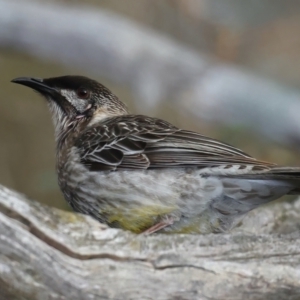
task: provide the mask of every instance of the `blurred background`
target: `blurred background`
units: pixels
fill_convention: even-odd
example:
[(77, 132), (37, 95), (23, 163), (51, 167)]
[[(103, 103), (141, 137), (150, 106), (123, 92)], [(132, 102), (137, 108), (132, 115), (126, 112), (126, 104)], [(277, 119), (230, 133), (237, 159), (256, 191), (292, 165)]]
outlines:
[(289, 0), (266, 0), (254, 1), (224, 0), (67, 0), (0, 0), (0, 183), (25, 194), (31, 198), (60, 208), (69, 209), (58, 188), (55, 170), (55, 148), (52, 123), (45, 102), (30, 89), (12, 84), (10, 80), (19, 76), (48, 77), (76, 74), (92, 77), (107, 86), (127, 104), (134, 113), (146, 114), (163, 118), (182, 128), (194, 130), (229, 143), (260, 159), (290, 165), (299, 165), (300, 139), (300, 19), (300, 2)]

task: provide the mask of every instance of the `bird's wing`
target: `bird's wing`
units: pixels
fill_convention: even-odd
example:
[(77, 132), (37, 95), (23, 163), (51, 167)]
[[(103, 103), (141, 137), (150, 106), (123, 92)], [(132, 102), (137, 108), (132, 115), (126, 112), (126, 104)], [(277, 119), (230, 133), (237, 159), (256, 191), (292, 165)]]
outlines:
[(129, 169), (145, 169), (179, 167), (196, 167), (203, 168), (211, 166), (228, 165), (238, 165), (242, 166), (253, 165), (257, 170), (264, 169), (268, 169), (269, 164), (256, 160), (240, 150), (231, 146), (218, 141), (193, 132), (179, 129), (169, 123), (159, 119), (142, 116), (132, 115), (123, 116), (110, 118), (94, 126), (87, 129), (77, 140), (75, 145), (78, 149), (82, 162), (94, 171)]

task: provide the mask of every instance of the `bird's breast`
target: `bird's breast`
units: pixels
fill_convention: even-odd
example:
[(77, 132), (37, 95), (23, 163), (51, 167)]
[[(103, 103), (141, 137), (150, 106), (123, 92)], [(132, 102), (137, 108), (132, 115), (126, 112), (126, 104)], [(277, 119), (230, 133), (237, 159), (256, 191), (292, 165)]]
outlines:
[[(176, 227), (176, 232), (199, 232), (199, 222), (194, 221), (207, 209), (210, 200), (222, 194), (222, 186), (217, 178), (208, 178), (202, 177), (199, 170), (188, 172), (184, 169), (136, 170), (126, 170), (94, 172), (90, 170), (81, 163), (77, 150), (74, 148), (69, 151), (68, 158), (61, 166), (59, 172), (60, 184), (65, 196), (75, 210), (92, 216), (100, 221), (108, 224), (113, 227), (118, 227), (138, 233), (143, 231), (160, 221), (166, 216), (171, 216), (177, 219), (183, 218), (181, 225)], [(207, 221), (207, 215), (203, 218)]]

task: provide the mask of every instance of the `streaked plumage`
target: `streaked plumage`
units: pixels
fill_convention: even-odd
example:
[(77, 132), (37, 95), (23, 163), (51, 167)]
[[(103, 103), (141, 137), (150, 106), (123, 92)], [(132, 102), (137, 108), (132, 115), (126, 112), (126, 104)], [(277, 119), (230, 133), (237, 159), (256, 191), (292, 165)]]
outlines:
[(260, 161), (231, 146), (190, 131), (180, 129), (163, 120), (140, 115), (130, 115), (124, 104), (104, 86), (88, 78), (77, 76), (65, 76), (43, 80), (28, 78), (16, 78), (14, 82), (32, 87), (45, 96), (51, 109), (56, 130), (57, 150), (57, 168), (60, 186), (66, 199), (75, 210), (92, 216), (102, 222), (138, 233), (143, 232), (174, 232), (199, 233), (222, 232), (233, 228), (244, 214), (260, 205), (278, 198), (286, 194), (296, 194), (300, 192), (300, 168), (279, 167), (274, 164)]

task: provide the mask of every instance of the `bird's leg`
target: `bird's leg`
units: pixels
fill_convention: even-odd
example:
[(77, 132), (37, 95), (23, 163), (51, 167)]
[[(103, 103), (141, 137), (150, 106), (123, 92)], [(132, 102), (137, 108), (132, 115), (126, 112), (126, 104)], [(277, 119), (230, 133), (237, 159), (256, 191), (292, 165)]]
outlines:
[(142, 232), (144, 234), (151, 234), (156, 232), (168, 226), (173, 224), (176, 218), (168, 216), (162, 220), (149, 228)]

